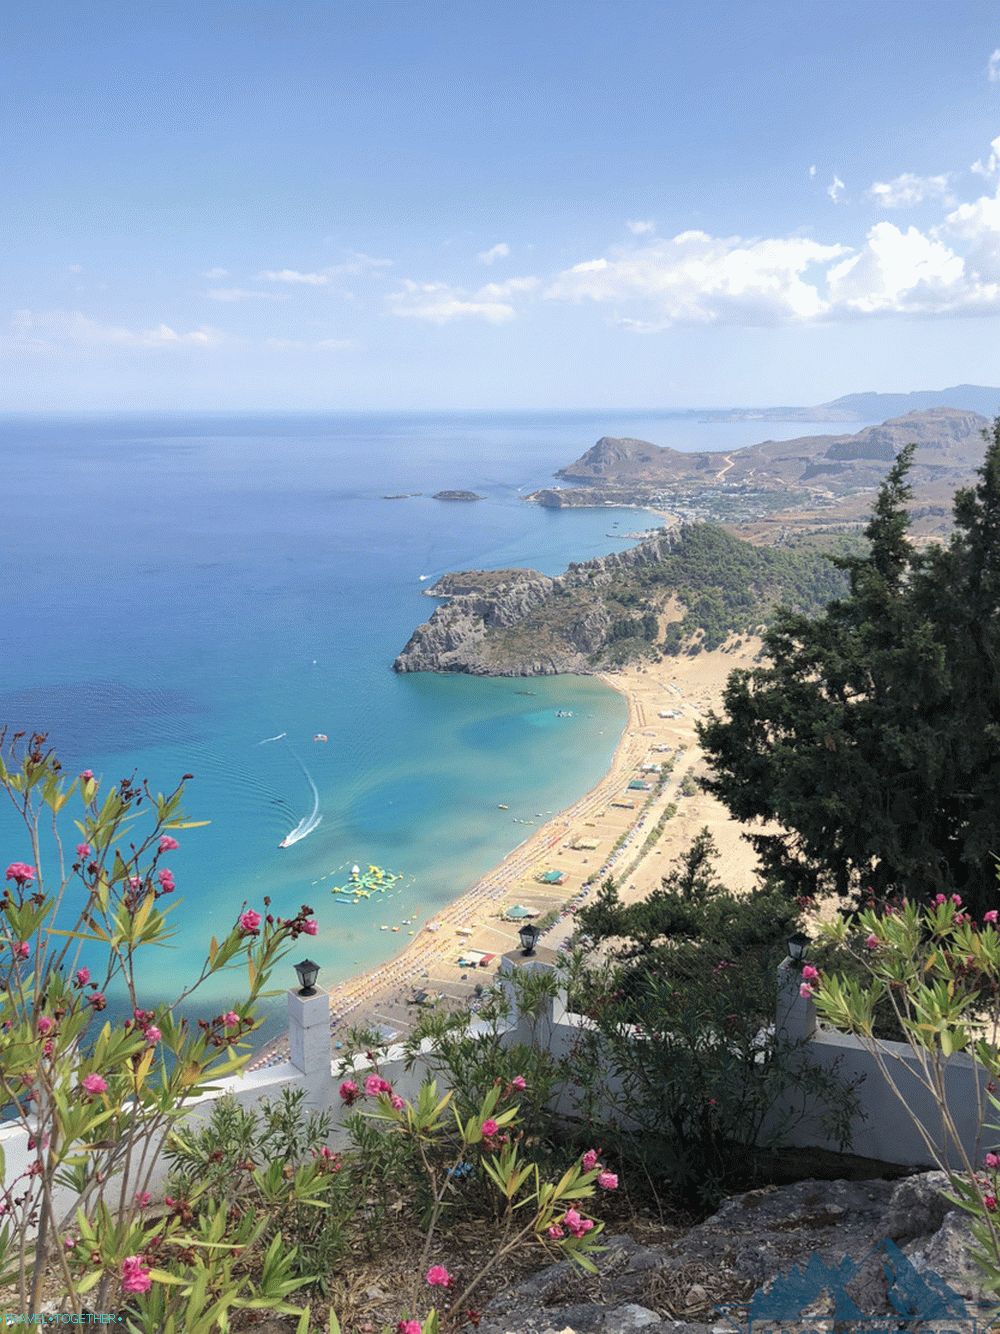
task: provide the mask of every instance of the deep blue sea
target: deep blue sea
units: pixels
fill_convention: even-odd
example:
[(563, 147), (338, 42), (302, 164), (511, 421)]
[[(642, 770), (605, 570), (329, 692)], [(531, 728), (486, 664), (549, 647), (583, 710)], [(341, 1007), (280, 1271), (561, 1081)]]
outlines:
[[(47, 731), (70, 772), (89, 766), (108, 783), (134, 771), (163, 791), (191, 771), (186, 813), (211, 825), (187, 832), (172, 859), (183, 928), (170, 947), (147, 957), (144, 976), (150, 999), (170, 996), (239, 909), (269, 893), (279, 914), (310, 903), (321, 931), (308, 945), (329, 983), (390, 956), (409, 937), (378, 929), (412, 916), (422, 923), (532, 831), (513, 818), (536, 819), (575, 801), (605, 771), (627, 715), (623, 699), (593, 680), (562, 677), (527, 682), (392, 673), (390, 663), (415, 626), (434, 610), (419, 578), (454, 569), (528, 564), (547, 572), (626, 545), (616, 534), (648, 526), (649, 517), (632, 511), (543, 510), (520, 499), (604, 434), (636, 435), (676, 447), (718, 449), (816, 430), (801, 423), (700, 423), (684, 416), (612, 412), (564, 414), (25, 417), (0, 419), (0, 482), (6, 530), (0, 598), (5, 643), (0, 666), (0, 722)], [(352, 861), (382, 865), (405, 874), (405, 889), (352, 907), (335, 906), (326, 877)], [(313, 807), (303, 764), (316, 783), (322, 821), (310, 836), (284, 850), (277, 844)], [(9, 811), (0, 811), (0, 858), (32, 859)], [(434, 501), (430, 492), (466, 487), (487, 497), (475, 505)], [(386, 501), (385, 493), (412, 491), (423, 496)], [(285, 731), (286, 741), (259, 744)]]

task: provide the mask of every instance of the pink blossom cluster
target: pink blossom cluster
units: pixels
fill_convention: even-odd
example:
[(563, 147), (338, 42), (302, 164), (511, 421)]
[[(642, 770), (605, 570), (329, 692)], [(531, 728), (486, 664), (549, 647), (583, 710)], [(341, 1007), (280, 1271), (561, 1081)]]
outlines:
[(365, 1077), (363, 1091), (355, 1081), (349, 1079), (342, 1082), (339, 1088), (339, 1096), (346, 1106), (351, 1106), (362, 1096), (372, 1097), (387, 1096), (393, 1109), (401, 1112), (406, 1105), (405, 1100), (393, 1091), (391, 1084), (381, 1076), (373, 1073)]
[(618, 1175), (607, 1169), (600, 1161), (601, 1149), (590, 1148), (581, 1157), (581, 1166), (586, 1173), (598, 1169), (598, 1175), (596, 1179), (597, 1185), (603, 1190), (616, 1190), (619, 1185)]
[(581, 1238), (595, 1227), (593, 1220), (582, 1216), (576, 1208), (567, 1209), (561, 1220), (548, 1228), (547, 1234), (551, 1240), (559, 1240), (568, 1234), (576, 1238)]
[(428, 1285), (446, 1288), (453, 1282), (453, 1277), (445, 1267), (441, 1265), (432, 1265), (427, 1272), (425, 1278)]
[(35, 879), (37, 874), (35, 866), (22, 862), (13, 862), (6, 868), (5, 877), (8, 881), (13, 881), (20, 886), (32, 883)]
[(136, 1008), (133, 1012), (132, 1019), (126, 1021), (124, 1027), (128, 1031), (134, 1028), (140, 1030), (148, 1045), (153, 1046), (161, 1040), (162, 1034), (160, 1029), (152, 1022), (155, 1016), (155, 1012)]
[(150, 1269), (146, 1266), (144, 1257), (140, 1255), (134, 1255), (125, 1258), (122, 1264), (122, 1271), (121, 1286), (124, 1294), (140, 1294), (149, 1291), (152, 1284)]
[(820, 975), (818, 970), (812, 964), (805, 964), (801, 971), (801, 981), (799, 990), (800, 996), (804, 999), (811, 999), (814, 994), (815, 986), (818, 984)]

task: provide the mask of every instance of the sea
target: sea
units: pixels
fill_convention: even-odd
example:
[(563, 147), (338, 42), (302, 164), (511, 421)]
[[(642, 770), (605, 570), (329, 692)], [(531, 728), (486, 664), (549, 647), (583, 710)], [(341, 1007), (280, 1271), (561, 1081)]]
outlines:
[[(526, 680), (392, 673), (392, 659), (436, 605), (423, 591), (446, 570), (527, 565), (555, 575), (569, 563), (620, 549), (656, 519), (636, 510), (546, 510), (522, 499), (603, 435), (632, 435), (682, 449), (717, 449), (829, 430), (804, 423), (702, 422), (689, 413), (567, 413), (11, 416), (0, 418), (0, 489), (6, 533), (1, 584), (0, 724), (45, 731), (70, 774), (90, 767), (105, 785), (133, 775), (166, 792), (187, 772), (186, 815), (208, 825), (186, 831), (168, 862), (177, 882), (170, 944), (146, 952), (140, 975), (147, 1004), (169, 1001), (200, 967), (211, 935), (223, 935), (245, 904), (292, 916), (303, 903), (313, 908), (320, 932), (298, 942), (321, 966), (320, 982), (330, 984), (384, 961), (544, 820), (579, 797), (606, 771), (627, 717), (623, 698), (594, 679), (565, 676)], [(353, 864), (381, 866), (401, 876), (390, 891), (349, 906), (332, 893)], [(0, 859), (33, 860), (13, 810), (0, 806)], [(238, 997), (241, 978), (223, 974), (204, 984), (196, 1013), (209, 1014)], [(434, 500), (439, 489), (470, 489), (485, 498), (472, 504)], [(279, 844), (315, 812), (320, 818), (308, 835), (284, 849)], [(281, 1024), (280, 1002), (271, 1000), (264, 1037)], [(290, 959), (273, 982), (278, 990), (294, 982)]]

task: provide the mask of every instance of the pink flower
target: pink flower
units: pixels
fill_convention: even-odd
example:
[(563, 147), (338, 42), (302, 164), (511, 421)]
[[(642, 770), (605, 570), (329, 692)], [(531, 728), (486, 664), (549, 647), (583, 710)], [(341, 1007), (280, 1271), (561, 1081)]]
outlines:
[(44, 1036), (50, 1032), (54, 1025), (54, 1021), (46, 1015), (41, 1015), (37, 1022), (37, 1028), (39, 1033)]
[(353, 1080), (347, 1080), (342, 1082), (339, 1088), (339, 1096), (348, 1106), (352, 1105), (357, 1099), (360, 1093), (359, 1087)]
[(13, 862), (6, 868), (5, 879), (14, 881), (20, 885), (32, 883), (36, 877), (36, 868), (23, 862)]
[(593, 1221), (582, 1217), (575, 1208), (571, 1208), (566, 1211), (562, 1221), (569, 1232), (575, 1237), (579, 1238), (594, 1227)]
[(945, 895), (942, 893), (940, 893), (935, 896), (933, 903), (936, 905), (943, 905), (947, 901)]
[(177, 850), (180, 846), (178, 840), (170, 835), (165, 834), (160, 837), (158, 847), (160, 853)]
[(97, 991), (93, 991), (87, 998), (87, 1003), (91, 1005), (95, 1010), (100, 1011), (106, 1007), (106, 998), (103, 992)]
[(82, 842), (76, 846), (76, 851), (79, 857), (84, 858), (90, 857), (92, 852), (91, 846), (86, 842)]
[(84, 780), (90, 780), (94, 778), (93, 771), (89, 769), (86, 769), (80, 773), (80, 778)]
[(151, 1194), (147, 1191), (136, 1192), (135, 1199), (136, 1204), (141, 1208), (147, 1207), (151, 1202)]
[(239, 919), (239, 925), (244, 932), (256, 934), (261, 924), (261, 914), (254, 910), (249, 909), (242, 913)]
[(444, 1266), (438, 1265), (434, 1265), (429, 1268), (425, 1277), (428, 1285), (435, 1286), (448, 1287), (452, 1281), (452, 1277)]
[(163, 868), (157, 872), (157, 879), (164, 893), (170, 893), (174, 891), (175, 885), (173, 874), (168, 868)]
[(511, 1088), (518, 1091), (524, 1091), (526, 1088), (526, 1081), (524, 1075), (516, 1075), (511, 1081)]
[(396, 1328), (396, 1334), (422, 1334), (422, 1328), (420, 1322), (415, 1319), (405, 1319), (398, 1322)]
[(30, 948), (27, 942), (19, 942), (13, 946), (13, 952), (16, 959), (27, 960), (30, 954)]
[(83, 1088), (88, 1094), (95, 1095), (103, 1094), (109, 1088), (107, 1083), (99, 1074), (93, 1073), (84, 1077), (81, 1082)]
[(146, 1267), (143, 1256), (134, 1255), (126, 1258), (122, 1264), (122, 1291), (127, 1294), (144, 1293), (150, 1290), (152, 1283), (149, 1269)]
[(482, 1123), (481, 1130), (484, 1138), (491, 1138), (497, 1135), (499, 1131), (499, 1127), (496, 1121), (492, 1118), (488, 1118)]
[(804, 981), (815, 981), (819, 979), (819, 972), (815, 966), (807, 963), (802, 967), (801, 976)]
[(402, 1097), (396, 1094), (393, 1094), (390, 1099), (392, 1107), (397, 1111), (402, 1111), (406, 1106), (405, 1101)]
[(391, 1085), (382, 1077), (371, 1073), (364, 1081), (364, 1091), (366, 1096), (372, 1097), (387, 1093), (391, 1093)]
[(64, 1237), (63, 1245), (66, 1250), (71, 1250), (75, 1248), (76, 1244), (76, 1239), (71, 1236)]
[(593, 1170), (599, 1164), (599, 1151), (592, 1148), (585, 1152), (582, 1157), (581, 1163), (584, 1170), (588, 1172)]
[(302, 930), (303, 932), (312, 936), (316, 935), (318, 931), (318, 922), (314, 919), (308, 919), (302, 923)]
[(144, 1036), (149, 1045), (154, 1045), (160, 1041), (162, 1036), (160, 1029), (154, 1025), (150, 1025), (145, 1030)]
[(985, 1165), (991, 1169), (995, 1169), (1000, 1166), (1000, 1156), (992, 1152), (990, 1152), (985, 1155)]
[(991, 1194), (985, 1194), (983, 1197), (983, 1203), (988, 1212), (994, 1212), (997, 1207), (997, 1200), (995, 1196)]
[(142, 885), (142, 881), (141, 877), (137, 875), (129, 877), (128, 883), (130, 888), (134, 891), (138, 891)]
[(553, 1240), (560, 1240), (565, 1234), (563, 1228), (557, 1224), (552, 1224), (547, 1230), (548, 1237)]
[(997, 910), (988, 910), (983, 916), (983, 922), (985, 923), (996, 924), (1000, 915)]
[(799, 997), (806, 1000), (813, 998), (813, 988), (806, 982), (801, 982), (799, 989)]
[(91, 975), (88, 967), (82, 967), (75, 972), (75, 983), (77, 987), (84, 987), (90, 980)]
[(619, 1181), (617, 1174), (607, 1171), (602, 1171), (597, 1178), (597, 1185), (601, 1188), (607, 1190), (617, 1190)]
[(876, 934), (872, 933), (867, 936), (865, 941), (866, 947), (870, 950), (874, 950), (878, 948), (881, 942), (879, 938)]
[(223, 1015), (223, 1021), (226, 1027), (234, 1028), (240, 1026), (240, 1016), (235, 1012), (231, 1010)]

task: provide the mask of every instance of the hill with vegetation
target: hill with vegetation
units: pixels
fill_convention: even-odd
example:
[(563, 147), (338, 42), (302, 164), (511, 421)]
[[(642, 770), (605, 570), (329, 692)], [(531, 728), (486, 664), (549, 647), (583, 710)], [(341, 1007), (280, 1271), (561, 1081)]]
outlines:
[(538, 675), (565, 672), (590, 673), (660, 653), (716, 648), (730, 636), (759, 629), (779, 603), (803, 612), (817, 611), (846, 586), (842, 574), (824, 554), (808, 547), (762, 547), (746, 542), (716, 524), (692, 524), (667, 529), (627, 551), (570, 566), (565, 574), (553, 578), (532, 570), (473, 571), (446, 575), (428, 593), (443, 600), (428, 622), (417, 628), (393, 666), (397, 671), (452, 671), (486, 675)]

